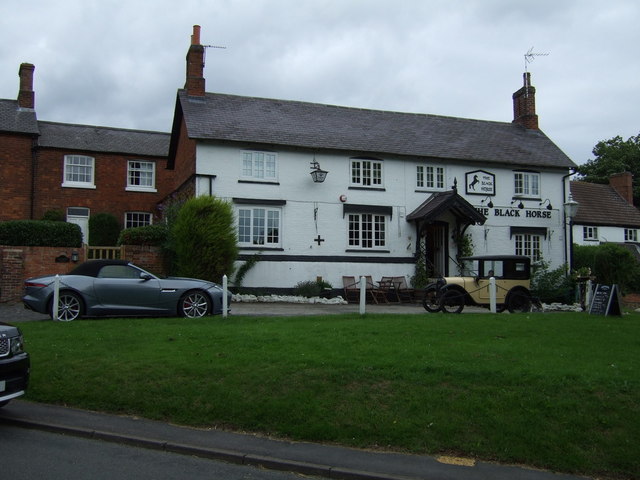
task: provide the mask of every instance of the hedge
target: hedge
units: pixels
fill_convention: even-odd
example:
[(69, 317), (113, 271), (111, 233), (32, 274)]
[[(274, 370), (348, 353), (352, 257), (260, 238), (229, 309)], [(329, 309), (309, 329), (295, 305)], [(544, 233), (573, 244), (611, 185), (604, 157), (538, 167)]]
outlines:
[(82, 247), (82, 233), (79, 226), (71, 223), (55, 221), (31, 220), (18, 220), (10, 221), (0, 222), (0, 245), (15, 246), (40, 246), (63, 247)]
[(167, 240), (168, 234), (168, 227), (164, 224), (159, 224), (155, 225), (151, 225), (126, 229), (121, 231), (118, 240), (118, 245), (141, 245), (164, 246)]

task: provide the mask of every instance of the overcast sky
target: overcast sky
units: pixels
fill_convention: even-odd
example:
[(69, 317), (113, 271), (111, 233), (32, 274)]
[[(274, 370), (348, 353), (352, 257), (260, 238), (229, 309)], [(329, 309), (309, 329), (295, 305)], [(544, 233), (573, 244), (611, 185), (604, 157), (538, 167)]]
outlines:
[(315, 0), (0, 0), (0, 98), (17, 99), (19, 63), (35, 64), (36, 111), (40, 120), (163, 131), (170, 132), (176, 91), (185, 85), (185, 58), (194, 24), (202, 25), (201, 43), (226, 49), (207, 48), (205, 74), (207, 91), (251, 96), (297, 100), (365, 108), (510, 122), (513, 118), (511, 94), (522, 86), (526, 54), (533, 46), (533, 52), (542, 54), (526, 65), (535, 87), (540, 127), (576, 164), (590, 159), (596, 142), (619, 135), (626, 139), (640, 132), (640, 1), (634, 0)]

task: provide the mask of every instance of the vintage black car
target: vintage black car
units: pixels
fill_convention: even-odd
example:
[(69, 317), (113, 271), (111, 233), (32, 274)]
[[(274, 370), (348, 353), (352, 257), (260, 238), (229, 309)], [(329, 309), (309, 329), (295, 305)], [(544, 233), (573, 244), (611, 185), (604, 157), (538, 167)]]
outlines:
[(24, 350), (24, 343), (21, 331), (16, 327), (0, 322), (0, 407), (4, 406), (12, 399), (20, 396), (24, 394), (28, 386), (30, 371), (30, 359), (28, 354)]

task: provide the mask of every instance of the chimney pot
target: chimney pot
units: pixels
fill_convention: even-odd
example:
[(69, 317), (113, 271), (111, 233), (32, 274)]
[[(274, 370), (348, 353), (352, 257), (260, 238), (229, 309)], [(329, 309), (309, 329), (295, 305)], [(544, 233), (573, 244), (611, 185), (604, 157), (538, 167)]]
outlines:
[(200, 45), (200, 33), (201, 27), (198, 25), (194, 25), (193, 28), (193, 33), (191, 37), (191, 45)]

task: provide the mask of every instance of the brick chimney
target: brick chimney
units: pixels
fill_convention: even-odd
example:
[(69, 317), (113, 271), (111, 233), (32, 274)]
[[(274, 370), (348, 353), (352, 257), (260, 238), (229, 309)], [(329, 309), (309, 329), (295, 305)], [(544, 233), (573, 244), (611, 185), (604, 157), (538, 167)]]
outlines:
[(631, 172), (625, 172), (621, 173), (610, 175), (609, 181), (609, 185), (624, 199), (631, 205), (633, 205), (633, 176)]
[(514, 118), (512, 123), (523, 125), (526, 129), (539, 129), (538, 124), (538, 117), (535, 112), (535, 87), (531, 87), (530, 77), (530, 73), (526, 71), (523, 75), (524, 83), (523, 87), (513, 94), (513, 100)]
[(21, 63), (19, 70), (20, 84), (18, 98), (18, 104), (20, 108), (24, 108), (35, 109), (35, 93), (33, 90), (33, 78), (35, 67), (34, 65), (27, 63)]
[(194, 25), (191, 37), (191, 44), (186, 57), (187, 62), (186, 69), (186, 79), (185, 88), (189, 96), (205, 96), (204, 60), (205, 47), (200, 44), (200, 25)]

